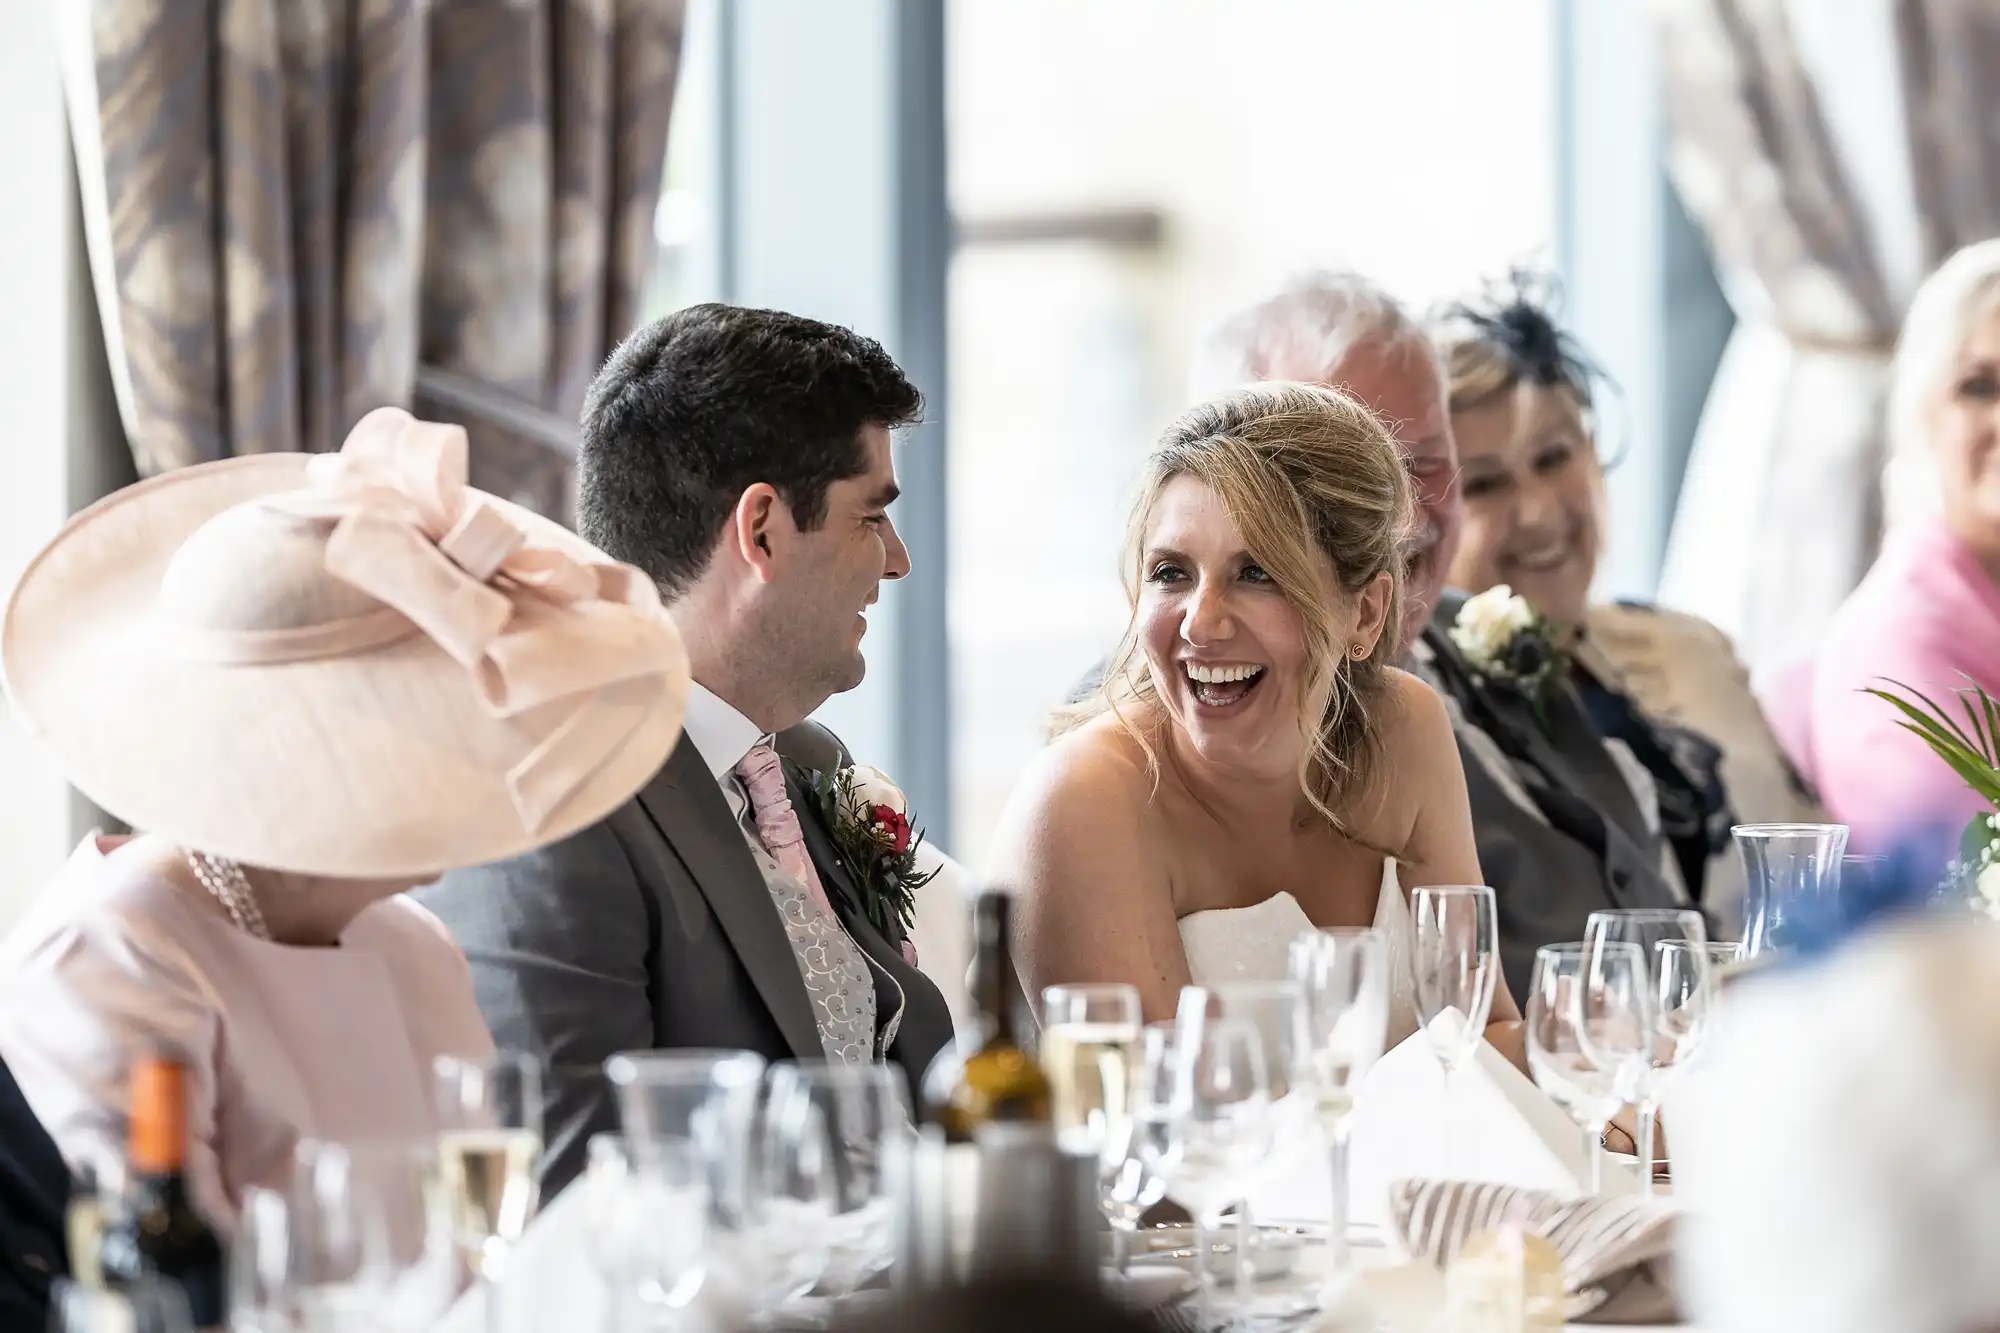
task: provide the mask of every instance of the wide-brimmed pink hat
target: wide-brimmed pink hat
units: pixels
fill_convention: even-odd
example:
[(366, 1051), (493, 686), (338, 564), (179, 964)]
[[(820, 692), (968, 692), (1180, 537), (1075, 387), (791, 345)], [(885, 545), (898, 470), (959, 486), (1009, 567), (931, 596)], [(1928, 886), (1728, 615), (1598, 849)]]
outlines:
[(71, 783), (115, 817), (193, 849), (276, 871), (359, 878), (415, 877), (519, 854), (588, 826), (624, 803), (658, 770), (678, 739), (689, 683), (686, 648), (650, 581), (550, 521), (467, 486), (466, 433), (384, 407), (360, 421), (338, 454), (246, 456), (171, 472), (124, 489), (77, 515), (30, 564), (11, 595), (0, 630), (0, 668), (18, 716), (54, 749)]

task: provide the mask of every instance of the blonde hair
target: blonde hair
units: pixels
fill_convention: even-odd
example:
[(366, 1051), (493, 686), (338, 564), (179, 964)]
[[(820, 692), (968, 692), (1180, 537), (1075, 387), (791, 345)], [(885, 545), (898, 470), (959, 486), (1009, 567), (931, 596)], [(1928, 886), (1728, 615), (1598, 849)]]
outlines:
[[(1398, 450), (1384, 427), (1354, 399), (1332, 388), (1267, 381), (1214, 397), (1187, 410), (1166, 429), (1147, 469), (1127, 527), (1124, 576), (1132, 617), (1097, 692), (1057, 716), (1054, 732), (1061, 734), (1109, 711), (1141, 747), (1156, 782), (1160, 759), (1152, 731), (1167, 718), (1143, 653), (1138, 615), (1146, 525), (1165, 488), (1180, 476), (1199, 480), (1216, 495), (1281, 594), (1302, 618), (1306, 668), (1298, 726), (1305, 745), (1299, 768), (1300, 787), (1314, 808), (1337, 828), (1339, 806), (1369, 782), (1380, 756), (1371, 718), (1391, 688), (1385, 673), (1396, 650), (1394, 627), (1400, 622), (1402, 544), (1412, 524), (1412, 493)], [(1341, 592), (1355, 596), (1386, 572), (1393, 581), (1383, 631), (1365, 658), (1348, 657), (1325, 577), (1328, 565)]]
[(1890, 526), (1935, 516), (1942, 507), (1941, 482), (1932, 453), (1924, 418), (1941, 385), (1949, 378), (1974, 328), (2000, 305), (2000, 239), (1989, 239), (1959, 249), (1920, 285), (1905, 316), (1894, 357), (1887, 403), (1888, 456), (1883, 475), (1885, 510)]

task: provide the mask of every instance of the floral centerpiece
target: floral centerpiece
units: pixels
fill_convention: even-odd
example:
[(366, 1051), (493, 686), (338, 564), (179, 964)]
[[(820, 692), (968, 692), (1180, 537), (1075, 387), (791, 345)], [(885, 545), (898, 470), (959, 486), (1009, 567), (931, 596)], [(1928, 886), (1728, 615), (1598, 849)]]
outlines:
[(2000, 919), (2000, 703), (1976, 684), (1954, 691), (1963, 719), (1963, 726), (1950, 709), (1902, 682), (1888, 681), (1890, 688), (1865, 691), (1899, 709), (1902, 727), (1920, 738), (1990, 807), (1973, 818), (1961, 835), (1954, 872), (1968, 879), (1972, 904), (1987, 914)]

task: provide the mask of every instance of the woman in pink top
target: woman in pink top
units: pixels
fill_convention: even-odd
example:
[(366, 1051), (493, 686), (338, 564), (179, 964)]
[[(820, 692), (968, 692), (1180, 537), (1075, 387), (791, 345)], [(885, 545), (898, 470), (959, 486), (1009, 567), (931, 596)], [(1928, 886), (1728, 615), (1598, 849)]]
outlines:
[(1852, 849), (1880, 853), (1912, 840), (1942, 856), (1984, 804), (1920, 739), (1899, 728), (1896, 709), (1860, 691), (1895, 680), (1949, 705), (1952, 691), (1976, 684), (2000, 695), (2000, 419), (2000, 241), (1986, 241), (1961, 250), (1927, 280), (1914, 299), (1898, 349), (1889, 405), (1892, 461), (1886, 478), (1891, 524), (1881, 557), (1834, 617), (1812, 674), (1810, 740), (1818, 789), (1835, 818), (1852, 826)]
[(361, 421), (338, 456), (260, 455), (189, 468), (133, 485), (77, 516), (31, 564), (7, 605), (0, 650), (13, 709), (55, 751), (72, 783), (142, 835), (88, 840), (0, 949), (0, 1049), (37, 1116), (73, 1163), (123, 1149), (130, 1060), (163, 1048), (189, 1063), (189, 1171), (198, 1201), (226, 1224), (248, 1186), (288, 1184), (298, 1141), (415, 1141), (433, 1133), (432, 1060), (492, 1053), (463, 958), (437, 921), (402, 894), (448, 868), (511, 856), (566, 836), (620, 806), (657, 770), (677, 739), (687, 686), (686, 654), (649, 581), (544, 520), (466, 487), (465, 433), (383, 408)]

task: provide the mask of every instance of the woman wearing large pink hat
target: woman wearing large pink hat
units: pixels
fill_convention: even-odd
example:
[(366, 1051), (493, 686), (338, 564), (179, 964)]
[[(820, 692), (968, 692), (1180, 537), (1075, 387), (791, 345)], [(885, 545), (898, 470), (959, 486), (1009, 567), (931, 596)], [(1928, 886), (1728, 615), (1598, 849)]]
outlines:
[(436, 921), (402, 894), (447, 869), (517, 855), (591, 825), (627, 800), (659, 767), (678, 739), (688, 684), (685, 648), (649, 581), (550, 522), (468, 487), (465, 432), (383, 408), (364, 418), (337, 455), (260, 455), (184, 469), (128, 487), (80, 514), (29, 564), (0, 622), (0, 661), (15, 714), (52, 749), (73, 785), (140, 833), (130, 841), (90, 838), (0, 949), (0, 1047), (34, 1110), (72, 1161), (122, 1145), (128, 1062), (146, 1049), (175, 1050), (190, 1063), (190, 1170), (199, 1200), (226, 1221), (247, 1186), (286, 1180), (300, 1138), (378, 1142), (430, 1133), (432, 1059), (491, 1053), (463, 957)]

